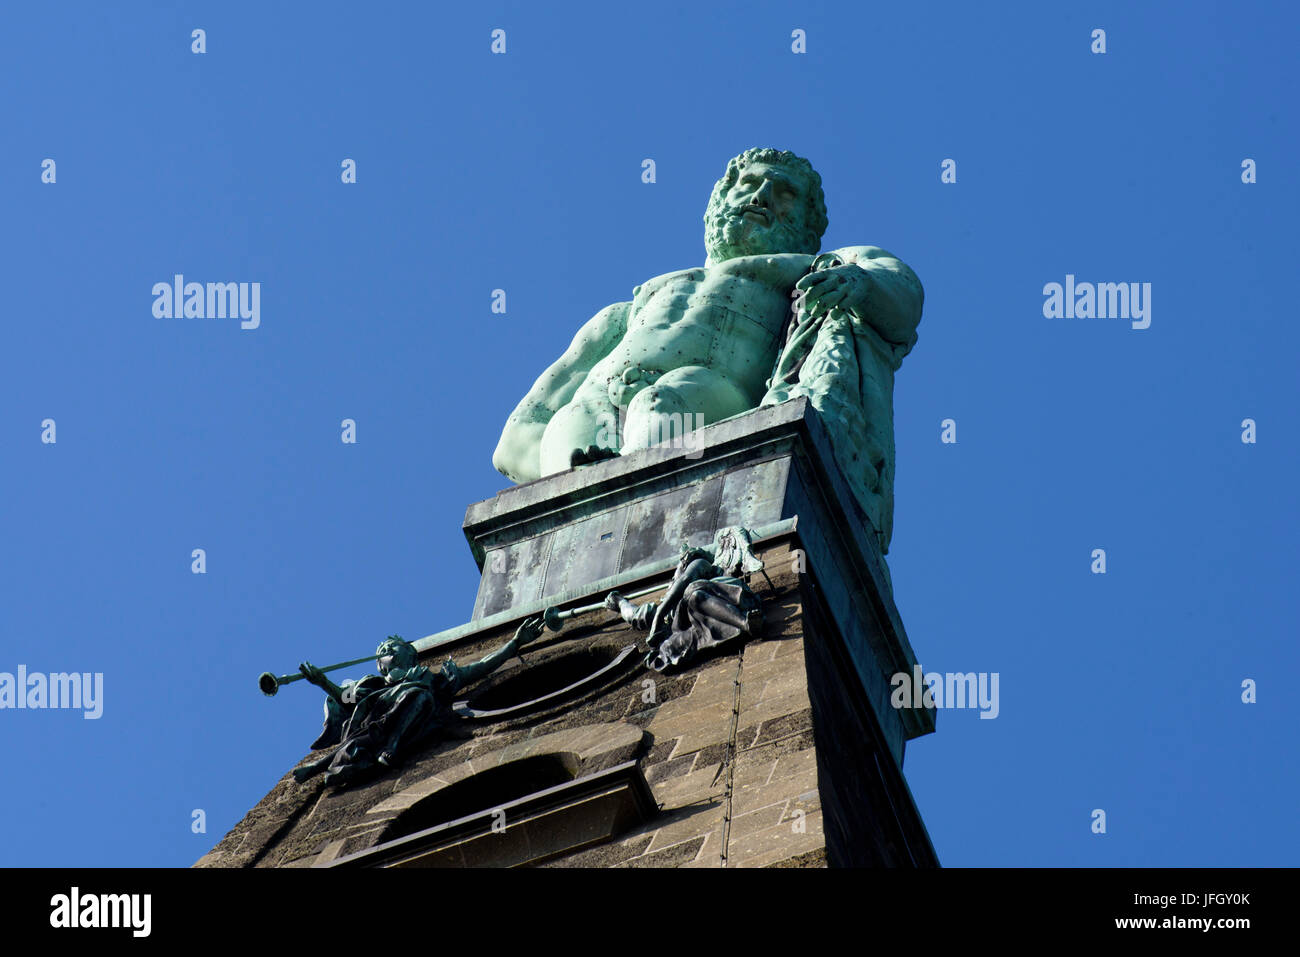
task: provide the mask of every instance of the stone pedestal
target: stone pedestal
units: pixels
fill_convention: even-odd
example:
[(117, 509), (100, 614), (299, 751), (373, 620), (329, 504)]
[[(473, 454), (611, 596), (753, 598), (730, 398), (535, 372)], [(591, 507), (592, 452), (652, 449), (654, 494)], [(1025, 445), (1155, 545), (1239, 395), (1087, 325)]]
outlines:
[(917, 665), (893, 601), (889, 575), (871, 530), (834, 463), (828, 437), (806, 400), (795, 400), (719, 423), (695, 433), (688, 447), (650, 449), (511, 488), (468, 508), (463, 529), (483, 573), (471, 621), (415, 642), (426, 664), (473, 658), (508, 637), (523, 619), (546, 610), (598, 604), (606, 593), (667, 586), (683, 542), (704, 548), (724, 526), (747, 527), (765, 567), (748, 582), (764, 603), (763, 638), (712, 650), (675, 675), (650, 672), (635, 646), (641, 635), (604, 608), (579, 613), (463, 696), (456, 723), (403, 766), (364, 786), (338, 792), (286, 778), (201, 862), (209, 866), (935, 866), (939, 863), (901, 772), (906, 741), (934, 730), (934, 710), (892, 707), (890, 678)]

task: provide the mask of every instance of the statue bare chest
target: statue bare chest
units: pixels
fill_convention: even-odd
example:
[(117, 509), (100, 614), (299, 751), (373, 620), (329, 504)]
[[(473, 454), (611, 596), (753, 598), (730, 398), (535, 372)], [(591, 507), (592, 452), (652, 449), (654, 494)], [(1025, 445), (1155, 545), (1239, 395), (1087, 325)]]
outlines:
[(792, 285), (807, 268), (808, 256), (753, 257), (671, 274), (650, 281), (634, 306), (621, 347), (610, 357), (616, 363), (633, 362), (663, 370), (690, 365), (705, 365), (719, 372), (745, 377), (769, 373), (790, 310)]

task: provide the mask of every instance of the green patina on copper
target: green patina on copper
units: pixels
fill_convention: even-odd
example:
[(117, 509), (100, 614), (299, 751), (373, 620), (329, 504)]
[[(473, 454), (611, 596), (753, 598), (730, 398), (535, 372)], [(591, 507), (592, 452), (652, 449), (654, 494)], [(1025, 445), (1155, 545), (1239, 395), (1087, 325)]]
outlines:
[(706, 213), (706, 264), (655, 277), (633, 290), (633, 299), (603, 308), (579, 330), (568, 350), (541, 375), (508, 419), (492, 460), (497, 469), (515, 482), (525, 482), (599, 459), (670, 441), (689, 446), (689, 431), (759, 407), (806, 395), (828, 426), (836, 460), (876, 531), (882, 553), (887, 552), (892, 530), (894, 454), (892, 393), (894, 373), (915, 343), (924, 298), (921, 284), (909, 266), (875, 246), (850, 246), (817, 255), (827, 219), (820, 178), (807, 161), (783, 150), (751, 149), (732, 159), (714, 189)]

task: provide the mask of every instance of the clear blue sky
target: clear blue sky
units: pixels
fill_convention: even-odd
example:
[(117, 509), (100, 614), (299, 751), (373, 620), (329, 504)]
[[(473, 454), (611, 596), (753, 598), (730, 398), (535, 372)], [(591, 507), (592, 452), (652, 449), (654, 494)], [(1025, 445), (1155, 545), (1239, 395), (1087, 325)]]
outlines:
[[(703, 206), (727, 159), (747, 146), (772, 145), (806, 155), (823, 174), (831, 223), (823, 245), (880, 244), (914, 267), (927, 290), (919, 341), (896, 380), (897, 506), (891, 566), (901, 615), (926, 670), (1000, 673), (1000, 717), (942, 712), (937, 733), (909, 745), (905, 771), (943, 863), (953, 865), (1294, 865), (1300, 862), (1296, 791), (1297, 569), (1296, 12), (1280, 4), (559, 4), (271, 4), (7, 4), (0, 25), (4, 319), (0, 326), (1, 670), (103, 672), (104, 712), (98, 721), (67, 711), (0, 711), (2, 865), (187, 865), (207, 851), (303, 753), (319, 728), (320, 694), (299, 685), (264, 699), (255, 676), (367, 654), (384, 635), (424, 636), (468, 619), (478, 576), (460, 529), (465, 506), (506, 486), (489, 461), (506, 414), (584, 320), (652, 275), (703, 263)], [(151, 287), (179, 272), (192, 280), (261, 282), (261, 324), (153, 317)], [(1152, 323), (1043, 318), (1044, 283), (1151, 282)], [(489, 53), (491, 29), (507, 30), (507, 54)], [(508, 314), (490, 313), (492, 289), (507, 290)], [(957, 420), (957, 444), (940, 443), (942, 419)], [(357, 421), (357, 444), (340, 442), (341, 419)], [(342, 159), (357, 161), (358, 183), (340, 183)], [(1106, 549), (1107, 574), (1090, 573), (1092, 549)], [(1092, 809), (1107, 811), (1107, 834), (1090, 833)], [(190, 573), (193, 548), (206, 549), (207, 574)], [(1090, 53), (1092, 29), (1105, 28), (1107, 53)], [(1258, 183), (1241, 183), (1242, 159), (1256, 160)], [(1257, 420), (1257, 444), (1240, 441), (1245, 417)], [(41, 444), (43, 419), (56, 420), (57, 444)], [(790, 52), (793, 29), (806, 30), (807, 54)], [(192, 29), (206, 30), (207, 53), (191, 53)], [(657, 183), (641, 183), (642, 159), (656, 160)], [(1241, 703), (1246, 678), (1258, 682), (1258, 704)], [(939, 181), (946, 158), (957, 160), (957, 183)], [(56, 160), (56, 184), (41, 183), (43, 159)], [(207, 833), (191, 833), (193, 809), (206, 811)]]

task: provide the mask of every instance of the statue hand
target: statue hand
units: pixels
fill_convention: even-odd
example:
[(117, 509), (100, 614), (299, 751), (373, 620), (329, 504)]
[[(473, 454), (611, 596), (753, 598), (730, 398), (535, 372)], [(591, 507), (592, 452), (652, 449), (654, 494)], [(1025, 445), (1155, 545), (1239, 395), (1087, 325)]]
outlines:
[(866, 271), (855, 265), (841, 265), (807, 274), (794, 285), (803, 295), (803, 318), (812, 318), (824, 314), (836, 306), (846, 309), (854, 309), (865, 305), (870, 282)]
[(308, 662), (304, 662), (299, 665), (300, 671), (308, 682), (322, 688), (326, 687), (328, 679), (320, 669)]
[(610, 592), (604, 600), (604, 607), (612, 612), (619, 613), (621, 610), (621, 602), (624, 600), (622, 594), (615, 590)]
[(537, 616), (526, 620), (519, 626), (513, 639), (521, 646), (538, 638), (543, 632), (545, 625), (544, 616)]

